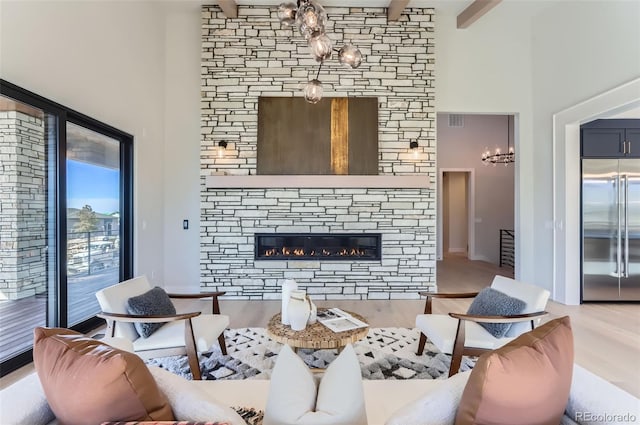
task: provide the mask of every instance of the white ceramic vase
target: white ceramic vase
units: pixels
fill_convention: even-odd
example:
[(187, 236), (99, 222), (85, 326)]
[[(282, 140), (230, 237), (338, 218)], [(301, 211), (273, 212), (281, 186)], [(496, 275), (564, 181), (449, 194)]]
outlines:
[(296, 280), (288, 279), (283, 282), (282, 287), (282, 293), (281, 316), (281, 320), (282, 324), (286, 325), (290, 325), (288, 313), (288, 307), (290, 299), (291, 293), (292, 291), (297, 289), (297, 285)]
[(305, 297), (307, 298), (310, 308), (310, 312), (307, 324), (311, 325), (316, 323), (317, 321), (317, 307), (310, 298), (309, 296)]
[(301, 331), (305, 329), (310, 313), (311, 309), (304, 290), (292, 290), (290, 300), (288, 306), (288, 316), (292, 330)]

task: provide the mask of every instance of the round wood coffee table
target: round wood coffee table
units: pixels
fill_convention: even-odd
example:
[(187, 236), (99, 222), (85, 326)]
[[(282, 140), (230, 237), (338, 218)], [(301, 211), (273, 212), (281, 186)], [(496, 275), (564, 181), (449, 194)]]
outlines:
[[(293, 331), (290, 326), (281, 324), (281, 315), (279, 312), (269, 320), (267, 327), (267, 334), (274, 341), (291, 346), (296, 352), (298, 348), (319, 349), (338, 349), (339, 353), (345, 345), (356, 342), (367, 335), (369, 327), (365, 327), (341, 332), (334, 332), (319, 322), (312, 325), (307, 325), (305, 329), (301, 331)], [(364, 322), (367, 321), (361, 316), (352, 312), (347, 313)], [(318, 309), (321, 311), (327, 309)]]

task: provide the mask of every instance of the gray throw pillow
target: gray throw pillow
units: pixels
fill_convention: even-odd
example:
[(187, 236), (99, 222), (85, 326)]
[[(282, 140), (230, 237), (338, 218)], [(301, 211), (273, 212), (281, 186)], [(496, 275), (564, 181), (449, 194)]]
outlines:
[[(525, 309), (526, 303), (520, 299), (514, 298), (494, 289), (488, 287), (481, 290), (475, 298), (468, 310), (467, 314), (473, 315), (494, 316), (501, 316), (522, 314)], [(512, 324), (510, 323), (478, 323), (496, 338), (501, 338), (505, 336)]]
[[(155, 287), (141, 295), (129, 298), (127, 302), (127, 310), (129, 314), (138, 315), (171, 315), (176, 314), (176, 310), (167, 293), (161, 287)], [(147, 323), (137, 322), (133, 324), (141, 337), (148, 337), (166, 323)]]

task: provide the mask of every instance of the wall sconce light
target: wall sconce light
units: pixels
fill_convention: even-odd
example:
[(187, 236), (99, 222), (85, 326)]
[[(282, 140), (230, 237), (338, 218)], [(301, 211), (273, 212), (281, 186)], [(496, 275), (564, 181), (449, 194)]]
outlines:
[(224, 158), (225, 154), (225, 151), (227, 147), (227, 142), (225, 141), (219, 141), (217, 150), (218, 158)]
[(418, 158), (419, 154), (419, 145), (417, 141), (411, 141), (409, 145), (410, 150), (413, 154), (413, 156), (416, 160)]

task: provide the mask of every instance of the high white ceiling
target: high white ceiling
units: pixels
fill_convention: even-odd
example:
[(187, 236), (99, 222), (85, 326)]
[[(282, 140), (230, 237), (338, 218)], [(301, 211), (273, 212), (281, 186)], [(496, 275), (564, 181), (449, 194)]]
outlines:
[[(347, 7), (387, 7), (389, 4), (389, 0), (318, 0), (323, 6), (332, 7), (338, 6)], [(295, 3), (295, 0), (236, 0), (237, 5), (277, 5), (285, 1), (290, 1)], [(428, 4), (433, 4), (433, 1), (425, 0), (413, 0), (409, 2), (408, 7), (433, 7)]]
[[(446, 8), (452, 11), (462, 11), (474, 0), (411, 0), (407, 7), (420, 8), (427, 8), (436, 7), (440, 9)], [(391, 0), (318, 0), (319, 3), (326, 7), (387, 7)], [(296, 0), (236, 0), (237, 5), (278, 5), (284, 1), (296, 2)], [(208, 5), (216, 1), (214, 0), (208, 0)]]
[[(474, 0), (411, 0), (407, 7), (420, 8), (424, 8), (431, 7), (439, 9), (445, 9), (453, 13), (458, 13), (465, 9)], [(388, 7), (390, 0), (316, 0), (325, 7)], [(190, 5), (196, 6), (207, 5), (216, 5), (218, 0), (153, 0), (164, 4), (168, 7), (176, 7)], [(276, 6), (283, 2), (287, 1), (296, 2), (296, 0), (236, 0), (236, 4), (244, 6), (257, 5)]]
[[(438, 11), (456, 15), (460, 13), (474, 1), (472, 0), (411, 0), (407, 7), (412, 8), (434, 8)], [(517, 19), (530, 18), (536, 15), (541, 11), (554, 5), (558, 0), (503, 0), (503, 2), (496, 7), (500, 8), (506, 5), (514, 6), (518, 13)], [(388, 7), (390, 0), (316, 0), (325, 7)], [(218, 5), (218, 0), (151, 0), (163, 4), (168, 8), (200, 7), (202, 5)], [(276, 6), (285, 1), (297, 2), (294, 0), (235, 0), (238, 5), (245, 6), (253, 5)], [(134, 0), (120, 0), (123, 1), (136, 1)]]

